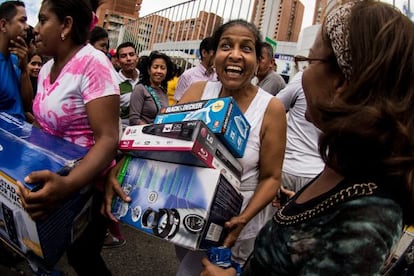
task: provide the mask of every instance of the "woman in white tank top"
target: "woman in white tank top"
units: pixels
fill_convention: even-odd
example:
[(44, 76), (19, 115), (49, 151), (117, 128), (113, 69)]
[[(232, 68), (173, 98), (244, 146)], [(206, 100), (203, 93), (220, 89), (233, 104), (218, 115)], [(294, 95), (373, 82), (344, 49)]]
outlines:
[[(215, 82), (202, 82), (194, 83), (181, 98), (180, 103), (220, 97), (233, 97), (251, 125), (251, 129), (244, 156), (239, 159), (243, 167), (241, 190), (244, 197), (242, 211), (239, 216), (233, 218), (225, 225), (231, 230), (225, 242), (225, 246), (232, 246), (232, 258), (241, 264), (245, 262), (252, 251), (255, 237), (260, 229), (269, 218), (265, 214), (264, 210), (276, 195), (280, 185), (281, 172), (286, 140), (286, 119), (284, 107), (279, 100), (251, 83), (259, 63), (261, 37), (255, 26), (243, 20), (233, 20), (221, 26), (213, 35), (213, 40), (216, 51), (215, 60), (215, 66), (219, 81)], [(177, 255), (181, 261), (177, 275), (198, 275), (201, 271), (201, 259), (204, 253), (190, 251), (177, 247)]]

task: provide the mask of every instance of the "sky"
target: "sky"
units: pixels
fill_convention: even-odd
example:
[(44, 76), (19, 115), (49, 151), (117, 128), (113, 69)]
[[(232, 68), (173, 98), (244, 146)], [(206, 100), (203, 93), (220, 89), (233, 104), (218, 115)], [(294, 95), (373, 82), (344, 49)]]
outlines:
[[(144, 16), (153, 12), (166, 8), (170, 6), (188, 1), (189, 0), (143, 0), (141, 6), (140, 15)], [(28, 18), (28, 24), (34, 26), (37, 22), (37, 14), (39, 10), (41, 4), (41, 0), (22, 0), (25, 4)], [(312, 18), (313, 14), (315, 0), (301, 0), (305, 7), (304, 16), (302, 24), (302, 28), (310, 26), (312, 22)], [(395, 0), (397, 6), (402, 6), (402, 1), (411, 1), (409, 5), (414, 6), (414, 0)], [(384, 2), (392, 3), (392, 0), (385, 0)], [(4, 2), (6, 0), (0, 0), (0, 3)]]

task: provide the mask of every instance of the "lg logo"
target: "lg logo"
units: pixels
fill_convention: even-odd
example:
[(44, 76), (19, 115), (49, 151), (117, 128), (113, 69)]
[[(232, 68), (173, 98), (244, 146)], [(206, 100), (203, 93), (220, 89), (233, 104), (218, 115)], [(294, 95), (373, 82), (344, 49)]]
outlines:
[(214, 139), (209, 133), (206, 138), (207, 141), (211, 144), (215, 143), (214, 142)]

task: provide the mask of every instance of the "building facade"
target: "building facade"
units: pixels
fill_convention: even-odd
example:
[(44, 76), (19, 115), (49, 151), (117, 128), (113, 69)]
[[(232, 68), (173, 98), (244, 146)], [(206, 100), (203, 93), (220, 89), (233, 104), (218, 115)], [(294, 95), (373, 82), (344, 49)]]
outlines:
[(322, 24), (323, 21), (327, 13), (333, 9), (337, 4), (341, 4), (344, 0), (315, 0), (315, 5), (314, 9), (313, 22), (312, 20), (313, 25)]
[(110, 47), (115, 48), (117, 44), (120, 31), (124, 25), (131, 23), (135, 21), (139, 18), (139, 12), (142, 4), (142, 0), (107, 0), (99, 7), (97, 11), (97, 15), (99, 19), (98, 24), (99, 26), (103, 26), (109, 33)]
[[(198, 16), (197, 17), (174, 21), (166, 17), (159, 14), (152, 14), (126, 25), (124, 36), (130, 41), (136, 44), (139, 52), (154, 48), (154, 45), (167, 42), (172, 42), (177, 43), (185, 41), (200, 41), (204, 38), (212, 35), (214, 30), (223, 23), (223, 18), (211, 12), (199, 11)], [(170, 43), (171, 47), (175, 45)]]
[(304, 11), (304, 5), (298, 0), (255, 0), (254, 2), (251, 22), (257, 26), (264, 36), (272, 39), (278, 41), (296, 42), (298, 40), (301, 29)]
[[(275, 42), (276, 49), (275, 53), (283, 57), (284, 62), (289, 58), (289, 62), (297, 51), (295, 46), (299, 38), (303, 18), (304, 6), (299, 0), (193, 0), (172, 6), (139, 18), (123, 25), (116, 35), (118, 39), (115, 45), (128, 41), (134, 43), (137, 47), (139, 55), (147, 55), (153, 50), (165, 52), (184, 68), (191, 67), (199, 62), (199, 45), (202, 39), (211, 35), (218, 26), (232, 19), (244, 19), (253, 23), (257, 26), (266, 40)], [(283, 63), (279, 68), (286, 74), (291, 74), (289, 64)]]

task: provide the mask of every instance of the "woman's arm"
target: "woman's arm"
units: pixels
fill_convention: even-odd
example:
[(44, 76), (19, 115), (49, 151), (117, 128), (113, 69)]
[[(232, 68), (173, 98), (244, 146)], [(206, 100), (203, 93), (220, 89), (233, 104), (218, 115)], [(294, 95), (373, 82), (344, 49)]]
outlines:
[[(78, 167), (70, 174), (72, 182), (77, 183), (81, 183), (88, 173), (94, 175), (85, 183), (80, 185), (81, 187), (90, 183), (94, 177), (104, 171), (115, 157), (117, 152), (119, 133), (119, 95), (112, 95), (96, 99), (86, 104), (86, 108), (90, 125), (94, 134), (95, 143), (88, 152)], [(80, 166), (84, 163), (89, 163), (82, 166)]]
[(84, 187), (92, 183), (108, 166), (115, 157), (118, 144), (119, 130), (118, 124), (119, 116), (119, 95), (110, 95), (92, 100), (86, 104), (86, 109), (89, 121), (94, 134), (95, 143), (84, 157), (78, 166), (73, 169), (68, 176), (61, 176), (46, 170), (42, 171), (33, 172), (24, 179), (28, 183), (40, 182), (44, 183), (43, 188), (35, 192), (30, 192), (20, 184), (19, 191), (23, 206), (33, 219), (37, 219), (44, 218), (72, 195)]
[(239, 216), (233, 218), (225, 224), (228, 228), (233, 229), (228, 236), (224, 244), (230, 246), (234, 243), (244, 226), (257, 214), (274, 199), (281, 184), (281, 174), (286, 142), (286, 118), (284, 106), (278, 99), (273, 98), (269, 104), (264, 116), (260, 137), (261, 142), (259, 162), (259, 183), (251, 199), (246, 207)]
[(112, 203), (114, 195), (121, 197), (125, 202), (131, 202), (131, 197), (127, 196), (121, 187), (120, 183), (118, 181), (117, 176), (123, 165), (125, 158), (126, 157), (122, 157), (122, 159), (118, 161), (116, 165), (110, 171), (107, 177), (105, 184), (105, 194), (103, 203), (101, 209), (101, 213), (106, 216), (113, 221), (116, 222), (118, 221), (112, 213)]

